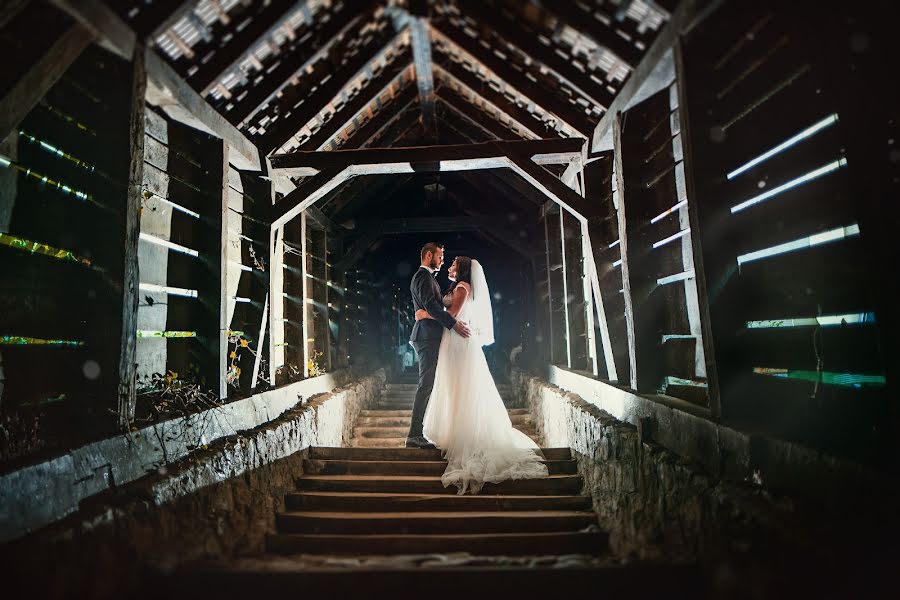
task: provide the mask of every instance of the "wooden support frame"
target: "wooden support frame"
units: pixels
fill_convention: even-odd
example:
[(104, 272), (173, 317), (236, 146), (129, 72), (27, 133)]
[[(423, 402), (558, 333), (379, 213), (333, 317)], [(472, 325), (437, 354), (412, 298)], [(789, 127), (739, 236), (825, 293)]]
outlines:
[[(260, 170), (259, 151), (253, 143), (214, 109), (192, 88), (151, 48), (143, 48), (148, 81), (147, 98), (149, 102), (162, 108), (172, 118), (192, 127), (202, 130), (224, 140), (233, 149), (232, 162), (241, 169)], [(51, 0), (54, 4), (71, 16), (100, 40), (103, 46), (128, 61), (132, 60), (136, 45), (137, 35), (125, 22), (100, 0)]]
[(623, 174), (623, 164), (621, 152), (621, 112), (613, 124), (614, 155), (616, 176), (616, 184), (619, 191), (620, 203), (617, 214), (621, 256), (623, 257), (621, 265), (625, 305), (626, 330), (628, 339), (630, 387), (636, 390), (637, 386), (636, 346), (635, 337), (634, 308), (632, 300), (629, 267), (627, 259), (628, 253), (627, 226), (624, 205), (625, 186)]
[(129, 162), (128, 185), (122, 221), (124, 225), (123, 246), (122, 325), (120, 333), (120, 350), (118, 388), (118, 426), (126, 428), (134, 421), (136, 406), (137, 318), (139, 298), (138, 240), (140, 232), (140, 213), (142, 204), (143, 170), (144, 163), (146, 74), (143, 53), (139, 52), (135, 56), (133, 67), (129, 129)]
[(79, 23), (75, 23), (58, 39), (53, 44), (37, 63), (30, 68), (15, 85), (5, 91), (0, 99), (0, 140), (6, 139), (16, 128), (19, 124), (47, 93), (81, 54), (96, 38), (93, 32)]
[(419, 102), (422, 114), (423, 124), (428, 135), (436, 137), (437, 132), (437, 124), (435, 116), (435, 90), (432, 66), (431, 44), (428, 17), (410, 16), (409, 21), (413, 59), (415, 70)]

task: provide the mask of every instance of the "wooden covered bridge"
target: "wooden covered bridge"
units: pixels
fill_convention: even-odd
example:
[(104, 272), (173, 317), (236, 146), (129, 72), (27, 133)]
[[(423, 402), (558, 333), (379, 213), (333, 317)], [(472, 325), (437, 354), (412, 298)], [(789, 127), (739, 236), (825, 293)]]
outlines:
[[(900, 178), (900, 107), (891, 2), (827, 9), (814, 2), (683, 0), (7, 0), (0, 7), (0, 532), (4, 559), (33, 587), (37, 564), (47, 595), (110, 597), (135, 587), (177, 595), (212, 589), (242, 593), (296, 584), (324, 592), (386, 589), (452, 577), (459, 586), (520, 593), (583, 588), (643, 595), (775, 596), (793, 584), (831, 594), (889, 564), (898, 459), (896, 203)], [(454, 497), (440, 486), (440, 453), (402, 449), (415, 366), (407, 340), (414, 316), (407, 285), (428, 240), (482, 261), (492, 286), (498, 342), (485, 350), (515, 424), (545, 446), (551, 479), (489, 486), (482, 497)]]

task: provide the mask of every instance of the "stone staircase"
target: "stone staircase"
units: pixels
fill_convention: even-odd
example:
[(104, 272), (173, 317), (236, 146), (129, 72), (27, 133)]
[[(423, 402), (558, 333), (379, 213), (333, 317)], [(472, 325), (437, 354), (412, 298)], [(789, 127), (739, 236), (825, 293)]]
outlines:
[[(362, 448), (403, 448), (409, 428), (416, 384), (391, 383), (386, 385), (384, 394), (373, 409), (362, 411), (356, 424), (350, 446)], [(540, 440), (527, 409), (515, 409), (509, 409), (510, 418), (514, 426), (528, 435), (540, 445)], [(508, 385), (501, 384), (497, 387), (505, 401), (511, 399), (511, 391)]]
[[(284, 509), (276, 514), (275, 531), (266, 537), (266, 554), (258, 557), (196, 563), (163, 577), (163, 591), (179, 598), (201, 593), (245, 598), (246, 594), (317, 593), (430, 597), (499, 595), (520, 598), (543, 598), (587, 590), (628, 594), (630, 598), (661, 597), (700, 597), (695, 570), (663, 565), (624, 567), (608, 553), (608, 535), (599, 529), (591, 498), (583, 494), (583, 482), (569, 448), (543, 448), (550, 474), (548, 478), (486, 484), (478, 495), (457, 495), (455, 486), (444, 488), (440, 479), (446, 465), (438, 450), (403, 448), (415, 386), (391, 384), (375, 408), (361, 413), (349, 447), (310, 447), (295, 489), (286, 495)], [(538, 439), (526, 410), (510, 411), (517, 428)]]

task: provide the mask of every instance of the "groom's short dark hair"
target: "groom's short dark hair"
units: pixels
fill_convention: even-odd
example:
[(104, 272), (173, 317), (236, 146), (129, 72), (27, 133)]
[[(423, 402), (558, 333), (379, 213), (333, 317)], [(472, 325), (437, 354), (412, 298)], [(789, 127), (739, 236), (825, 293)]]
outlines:
[(420, 257), (420, 261), (424, 261), (425, 256), (428, 252), (435, 253), (438, 248), (443, 249), (444, 245), (440, 243), (433, 242), (429, 242), (424, 245), (421, 250)]

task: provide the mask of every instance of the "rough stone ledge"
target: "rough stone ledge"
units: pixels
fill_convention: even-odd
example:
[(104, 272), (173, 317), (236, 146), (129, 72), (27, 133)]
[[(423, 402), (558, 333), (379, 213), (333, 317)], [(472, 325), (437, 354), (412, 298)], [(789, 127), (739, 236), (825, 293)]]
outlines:
[[(803, 445), (767, 436), (743, 432), (717, 423), (709, 419), (576, 372), (550, 365), (548, 381), (553, 387), (570, 392), (622, 422), (638, 427), (647, 426), (648, 432), (641, 432), (642, 436), (691, 461), (713, 476), (737, 482), (752, 481), (780, 491), (840, 503), (846, 494), (856, 495), (860, 489), (868, 489), (881, 494), (898, 492), (887, 484), (885, 475), (865, 466), (827, 454)], [(511, 378), (520, 394), (528, 375), (517, 369)]]
[[(818, 572), (849, 573), (848, 565), (860, 565), (894, 544), (898, 524), (894, 509), (896, 495), (875, 493), (875, 488), (850, 487), (830, 496), (818, 495), (819, 486), (803, 495), (785, 493), (783, 489), (773, 489), (749, 469), (755, 465), (747, 458), (744, 466), (747, 479), (726, 479), (716, 460), (710, 465), (707, 455), (695, 453), (694, 437), (715, 434), (746, 442), (746, 435), (663, 406), (674, 415), (656, 420), (671, 432), (647, 425), (640, 419), (665, 413), (645, 404), (653, 402), (589, 378), (558, 369), (556, 381), (580, 390), (579, 395), (517, 370), (513, 372), (512, 383), (529, 408), (537, 428), (548, 446), (571, 446), (597, 514), (600, 527), (608, 531), (614, 554), (652, 559), (698, 560), (706, 565), (751, 579), (760, 577), (760, 589), (776, 590), (772, 573), (777, 572), (781, 583), (791, 578), (785, 571), (803, 565), (808, 574)], [(790, 467), (799, 473), (810, 464), (800, 459)], [(803, 480), (818, 473), (821, 466), (813, 464)]]
[[(188, 417), (174, 420), (89, 444), (42, 463), (23, 468), (0, 477), (0, 543), (15, 539), (74, 513), (82, 501), (106, 490), (119, 488), (218, 440), (260, 427), (314, 396), (335, 390), (357, 376), (351, 370), (342, 370), (291, 384)], [(303, 426), (304, 438), (290, 441), (297, 443), (323, 443), (327, 440), (340, 446), (341, 435), (349, 436), (349, 432), (339, 431), (318, 432), (317, 425), (341, 423), (340, 427), (348, 427), (338, 403), (318, 404), (316, 410), (301, 414), (300, 420), (312, 420)], [(266, 453), (271, 451), (273, 441), (260, 446), (259, 455), (248, 458), (247, 469), (267, 460)], [(210, 466), (211, 471), (200, 478), (210, 481), (220, 480), (224, 475)], [(383, 384), (384, 374), (375, 375)]]

